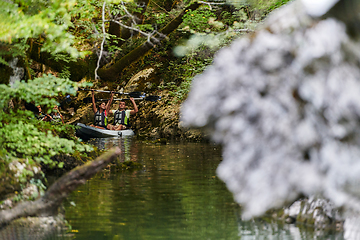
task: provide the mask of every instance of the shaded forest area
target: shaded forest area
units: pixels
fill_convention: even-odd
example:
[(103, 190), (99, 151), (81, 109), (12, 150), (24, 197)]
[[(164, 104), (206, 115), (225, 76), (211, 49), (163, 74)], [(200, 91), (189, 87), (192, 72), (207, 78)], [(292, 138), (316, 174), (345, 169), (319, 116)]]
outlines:
[[(54, 15), (53, 19), (41, 19), (41, 24), (47, 24), (50, 20), (63, 22), (68, 25), (65, 31), (68, 36), (62, 34), (63, 29), (54, 29), (48, 32), (40, 32), (38, 37), (34, 37), (36, 29), (30, 29), (25, 32), (23, 37), (6, 41), (1, 41), (1, 82), (6, 84), (14, 73), (10, 63), (14, 57), (18, 58), (17, 67), (24, 67), (25, 71), (21, 79), (33, 79), (43, 72), (48, 67), (60, 77), (68, 77), (74, 81), (79, 81), (86, 77), (90, 80), (95, 78), (94, 70), (98, 68), (98, 75), (102, 82), (119, 82), (124, 80), (124, 69), (129, 69), (132, 64), (149, 54), (153, 54), (158, 57), (157, 62), (163, 62), (165, 58), (169, 60), (173, 57), (172, 50), (181, 40), (186, 40), (193, 34), (205, 34), (210, 36), (228, 31), (235, 33), (237, 28), (249, 21), (261, 20), (264, 16), (257, 10), (253, 8), (248, 4), (243, 4), (239, 7), (233, 6), (221, 1), (214, 3), (182, 1), (148, 1), (139, 0), (132, 2), (106, 3), (87, 1), (80, 1), (71, 7), (67, 16), (57, 16), (62, 7), (46, 10)], [(43, 12), (47, 4), (40, 4), (36, 6), (19, 6), (24, 12), (24, 16), (30, 15), (29, 20), (34, 16), (32, 12), (38, 11)], [(67, 38), (62, 47), (55, 41), (60, 41)], [(280, 4), (276, 2), (267, 8), (269, 9)], [(1, 40), (5, 40), (8, 34), (3, 34)], [(101, 21), (103, 11), (105, 22)], [(24, 26), (18, 26), (19, 30), (23, 30)], [(101, 50), (101, 61), (98, 61)], [(156, 52), (148, 52), (155, 48)], [(167, 51), (167, 56), (164, 55), (163, 51)], [(207, 42), (212, 41), (208, 37)], [(154, 62), (148, 62), (149, 66)], [(162, 53), (161, 57), (156, 55)], [(245, 29), (250, 30), (246, 25)], [(64, 21), (66, 17), (68, 22)]]
[[(78, 91), (79, 87), (87, 87), (116, 90), (142, 91), (163, 96), (162, 101), (158, 103), (139, 102), (141, 110), (134, 121), (134, 127), (157, 138), (172, 136), (178, 127), (180, 104), (184, 101), (190, 88), (192, 79), (210, 65), (216, 51), (242, 35), (253, 32), (256, 26), (274, 9), (288, 2), (284, 0), (254, 1), (238, 4), (227, 1), (213, 1), (215, 2), (177, 0), (157, 1), (144, 0), (128, 1), (103, 1), (85, 0), (77, 1), (65, 0), (38, 1), (5, 1), (0, 10), (0, 89), (2, 97), (0, 101), (0, 136), (0, 178), (1, 182), (0, 201), (10, 198), (17, 202), (23, 200), (34, 200), (45, 193), (45, 179), (44, 168), (63, 168), (66, 164), (61, 156), (73, 155), (77, 159), (85, 159), (94, 149), (74, 136), (74, 127), (70, 124), (53, 124), (36, 120), (31, 111), (26, 110), (26, 104), (41, 105), (48, 114), (55, 105), (60, 105), (67, 123), (86, 120), (88, 104), (82, 101), (86, 93)], [(27, 196), (17, 193), (31, 185), (39, 189), (35, 195)], [(62, 105), (68, 95), (77, 100)]]

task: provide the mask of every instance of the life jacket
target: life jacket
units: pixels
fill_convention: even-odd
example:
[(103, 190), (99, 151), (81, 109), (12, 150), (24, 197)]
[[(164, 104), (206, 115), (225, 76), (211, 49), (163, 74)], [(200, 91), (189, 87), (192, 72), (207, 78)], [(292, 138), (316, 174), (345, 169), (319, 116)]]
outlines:
[(101, 113), (100, 114), (99, 109), (95, 114), (94, 121), (94, 125), (97, 126), (104, 127), (105, 129), (108, 123), (107, 122), (107, 117), (106, 110)]
[(51, 116), (53, 120), (51, 121), (56, 122), (61, 122), (62, 120), (60, 114), (56, 113), (53, 113), (49, 115)]
[(37, 113), (39, 114), (35, 114), (35, 116), (38, 120), (42, 120), (47, 116), (41, 112)]
[(120, 125), (118, 124), (125, 125), (127, 128), (130, 127), (129, 115), (131, 114), (126, 114), (126, 111), (124, 110), (122, 111), (116, 110), (114, 114), (114, 125)]

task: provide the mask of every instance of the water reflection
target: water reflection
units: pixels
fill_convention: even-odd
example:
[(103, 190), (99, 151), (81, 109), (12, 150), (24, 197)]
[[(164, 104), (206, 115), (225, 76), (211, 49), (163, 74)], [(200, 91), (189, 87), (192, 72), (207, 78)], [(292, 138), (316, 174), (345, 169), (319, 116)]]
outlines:
[(62, 231), (57, 227), (50, 224), (46, 225), (44, 224), (45, 228), (37, 226), (32, 226), (27, 223), (25, 224), (27, 225), (11, 224), (0, 230), (0, 240), (51, 240), (70, 239), (68, 233)]
[(121, 239), (239, 239), (238, 235), (236, 218), (234, 214), (234, 205), (231, 194), (227, 191), (223, 183), (216, 178), (215, 173), (216, 166), (221, 160), (221, 153), (217, 147), (203, 144), (186, 144), (156, 145), (133, 142), (137, 151), (137, 159), (144, 167), (140, 170), (109, 174), (101, 173), (72, 195), (70, 201), (74, 202), (77, 206), (67, 205), (66, 218), (76, 231), (76, 239), (110, 239), (114, 238)]
[(122, 150), (122, 154), (120, 155), (119, 160), (120, 162), (129, 161), (136, 161), (136, 145), (133, 144), (134, 140), (133, 136), (129, 136), (120, 138), (119, 137), (113, 138), (97, 138), (91, 139), (87, 142), (94, 145), (100, 150), (105, 150), (117, 146)]
[(73, 228), (68, 233), (56, 234), (42, 238), (33, 237), (28, 230), (18, 228), (10, 230), (25, 233), (11, 238), (0, 232), (0, 239), (84, 239), (88, 240), (117, 239), (124, 239), (128, 240), (137, 239), (151, 240), (156, 239), (197, 239), (201, 240), (214, 239), (246, 240), (253, 239), (289, 239), (296, 240), (319, 239), (329, 239), (340, 240), (344, 239), (341, 233), (333, 233), (317, 232), (304, 228), (300, 228), (295, 225), (284, 225), (278, 222), (267, 222), (258, 220), (242, 221), (240, 208), (233, 200), (232, 194), (226, 189), (225, 184), (216, 177), (216, 168), (222, 160), (221, 150), (217, 145), (198, 143), (175, 143), (164, 145), (147, 144), (132, 139), (128, 141), (117, 139), (101, 139), (94, 142), (99, 148), (106, 149), (116, 145), (124, 149), (124, 159), (134, 159), (141, 164), (144, 168), (130, 171), (114, 171), (107, 169), (99, 173), (84, 185), (73, 192), (65, 203), (65, 218)]
[(220, 147), (209, 144), (195, 143), (176, 143), (165, 145), (159, 145), (147, 144), (133, 141), (130, 153), (143, 165), (143, 169), (129, 172), (115, 173), (104, 172), (99, 174), (71, 196), (70, 201), (74, 202), (76, 206), (68, 204), (66, 216), (76, 233), (76, 239), (291, 239), (295, 240), (316, 239), (343, 239), (341, 233), (335, 233), (318, 232), (305, 228), (300, 228), (294, 225), (284, 225), (278, 222), (267, 222), (258, 220), (242, 221), (239, 207), (233, 200), (232, 196), (221, 181), (215, 176), (216, 168), (222, 159)]
[(243, 221), (239, 220), (239, 234), (242, 240), (257, 240), (266, 239), (281, 240), (285, 239), (298, 240), (307, 240), (311, 239), (322, 240), (344, 240), (343, 234), (340, 232), (332, 232), (320, 230), (314, 230), (313, 228), (304, 226), (298, 226), (294, 224), (284, 224), (278, 221), (268, 222), (260, 220)]

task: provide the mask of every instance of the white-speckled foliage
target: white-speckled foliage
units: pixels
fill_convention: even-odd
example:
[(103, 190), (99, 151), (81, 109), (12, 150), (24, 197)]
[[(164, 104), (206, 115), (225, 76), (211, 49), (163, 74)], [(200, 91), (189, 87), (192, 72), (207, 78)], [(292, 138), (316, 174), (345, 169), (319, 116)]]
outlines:
[(194, 79), (192, 89), (182, 109), (182, 120), (185, 126), (205, 127), (211, 133), (214, 140), (223, 144), (223, 160), (217, 171), (219, 177), (224, 180), (237, 201), (244, 207), (243, 217), (247, 218), (263, 214), (268, 209), (281, 206), (296, 199), (301, 194), (310, 195), (319, 194), (331, 200), (337, 206), (345, 206), (360, 210), (360, 130), (360, 44), (348, 36), (345, 24), (333, 18), (315, 19), (306, 14), (301, 2), (295, 2), (272, 14), (256, 33), (240, 39), (218, 53), (211, 67)]

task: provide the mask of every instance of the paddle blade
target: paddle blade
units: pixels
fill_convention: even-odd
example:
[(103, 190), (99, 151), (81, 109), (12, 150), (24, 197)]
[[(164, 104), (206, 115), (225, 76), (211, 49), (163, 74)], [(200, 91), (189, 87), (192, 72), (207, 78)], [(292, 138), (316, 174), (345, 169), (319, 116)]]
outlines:
[(156, 101), (161, 100), (161, 96), (146, 96), (144, 99), (144, 100), (149, 101)]
[(143, 93), (139, 91), (137, 92), (130, 92), (128, 95), (133, 98), (144, 98), (145, 97), (145, 93)]
[(93, 91), (90, 89), (82, 88), (78, 88), (78, 91)]
[(63, 101), (61, 102), (59, 106), (62, 107), (68, 103), (71, 102), (72, 99), (71, 99), (70, 95), (67, 95)]

